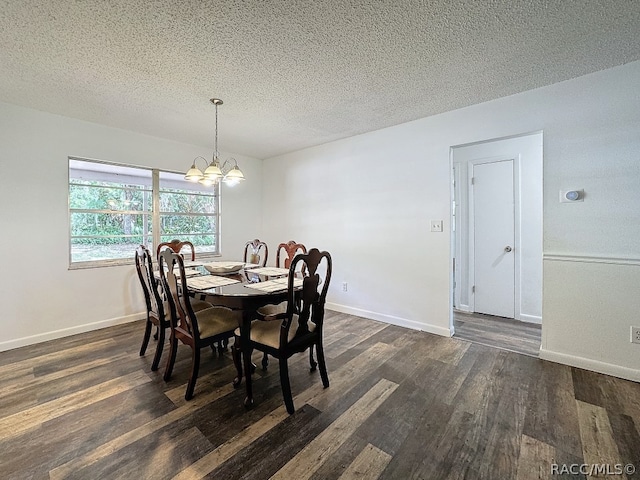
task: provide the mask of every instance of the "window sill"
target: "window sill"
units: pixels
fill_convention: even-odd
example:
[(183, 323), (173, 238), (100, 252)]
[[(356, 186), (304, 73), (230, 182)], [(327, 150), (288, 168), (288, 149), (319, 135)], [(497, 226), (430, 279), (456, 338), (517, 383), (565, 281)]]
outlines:
[[(133, 257), (129, 258), (109, 260), (78, 262), (71, 263), (68, 268), (69, 271), (74, 270), (83, 270), (88, 269), (109, 267), (128, 266), (135, 266), (135, 261)], [(200, 255), (196, 253), (196, 259), (203, 262), (212, 261), (221, 257), (221, 254), (202, 254)]]

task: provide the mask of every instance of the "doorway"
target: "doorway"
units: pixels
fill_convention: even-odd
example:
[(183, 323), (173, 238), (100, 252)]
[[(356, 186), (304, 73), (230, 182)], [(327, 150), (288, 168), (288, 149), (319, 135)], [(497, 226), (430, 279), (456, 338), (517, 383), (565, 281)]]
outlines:
[[(538, 331), (542, 319), (542, 132), (451, 147), (453, 189), (452, 208), (452, 229), (453, 279), (451, 329), (457, 336), (463, 329), (456, 330), (455, 317), (461, 318), (465, 315), (481, 316), (482, 320), (473, 328), (492, 330), (500, 336), (515, 332), (517, 338), (518, 325), (537, 324)], [(488, 321), (494, 319), (509, 319), (509, 325), (499, 323), (489, 327)]]

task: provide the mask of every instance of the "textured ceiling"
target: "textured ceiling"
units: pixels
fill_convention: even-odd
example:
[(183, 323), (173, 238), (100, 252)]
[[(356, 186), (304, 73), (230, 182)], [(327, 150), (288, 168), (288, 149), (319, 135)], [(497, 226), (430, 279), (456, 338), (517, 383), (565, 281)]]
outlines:
[(438, 0), (430, 1), (376, 0), (199, 1), (101, 0), (0, 0), (0, 100), (103, 124), (209, 147), (213, 145), (214, 109), (208, 98), (221, 97), (225, 103), (219, 110), (219, 149), (264, 158), (516, 93), (640, 59), (640, 2), (636, 0), (577, 1), (573, 0)]

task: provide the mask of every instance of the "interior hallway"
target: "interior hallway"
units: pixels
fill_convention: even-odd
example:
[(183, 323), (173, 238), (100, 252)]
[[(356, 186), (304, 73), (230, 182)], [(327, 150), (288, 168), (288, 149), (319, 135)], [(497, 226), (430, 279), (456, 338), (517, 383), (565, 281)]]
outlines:
[(519, 321), (512, 319), (476, 313), (469, 313), (454, 311), (454, 319), (455, 337), (461, 339), (530, 356), (538, 357), (541, 340), (541, 325)]

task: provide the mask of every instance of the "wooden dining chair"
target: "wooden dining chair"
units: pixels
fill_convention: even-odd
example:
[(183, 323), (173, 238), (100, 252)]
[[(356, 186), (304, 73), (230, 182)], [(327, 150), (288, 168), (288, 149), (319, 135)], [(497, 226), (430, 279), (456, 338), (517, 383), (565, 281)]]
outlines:
[(149, 341), (154, 324), (157, 328), (157, 332), (156, 337), (158, 341), (154, 358), (152, 362), (151, 369), (153, 371), (157, 370), (161, 356), (165, 339), (165, 331), (169, 324), (166, 318), (165, 311), (165, 306), (158, 288), (157, 282), (153, 273), (153, 261), (150, 253), (146, 246), (141, 245), (136, 248), (135, 257), (136, 270), (143, 290), (146, 306), (146, 318), (145, 331), (139, 355), (144, 357)]
[(182, 256), (169, 249), (165, 249), (159, 254), (159, 268), (162, 284), (167, 294), (170, 313), (170, 351), (164, 376), (165, 382), (170, 379), (174, 365), (179, 341), (191, 347), (192, 351), (191, 371), (185, 395), (185, 400), (190, 400), (193, 396), (200, 364), (200, 350), (205, 347), (213, 347), (214, 343), (227, 340), (234, 335), (234, 331), (241, 322), (241, 313), (224, 307), (213, 306), (196, 312), (192, 305), (193, 299), (187, 294), (188, 288), (184, 268), (184, 261)]
[[(288, 269), (290, 266), (292, 261), (297, 253), (307, 253), (307, 250), (304, 244), (298, 243), (293, 240), (291, 240), (286, 243), (279, 243), (276, 253), (276, 267)], [(268, 321), (274, 319), (276, 315), (286, 312), (287, 302), (282, 302), (279, 304), (271, 304), (263, 306), (257, 310), (257, 315), (259, 320)], [(266, 370), (268, 366), (268, 354), (264, 352), (262, 360), (262, 366), (263, 370)], [(281, 258), (281, 253), (285, 254)]]
[(181, 253), (182, 249), (186, 246), (190, 247), (191, 251), (191, 261), (195, 261), (195, 248), (193, 244), (189, 241), (182, 241), (178, 239), (174, 239), (168, 242), (163, 242), (158, 245), (156, 253), (156, 257), (158, 257), (163, 247), (169, 247), (173, 252), (177, 253)]
[[(267, 261), (268, 257), (268, 248), (266, 243), (259, 240), (259, 239), (255, 239), (252, 241), (250, 241), (245, 244), (243, 259), (245, 263), (257, 264), (262, 267), (266, 266)], [(264, 251), (262, 257), (260, 254), (263, 249)]]
[[(277, 315), (275, 321), (255, 321), (251, 323), (248, 351), (256, 349), (273, 356), (279, 360), (281, 386), (287, 411), (291, 414), (295, 412), (288, 372), (288, 357), (316, 346), (319, 370), (323, 385), (327, 389), (329, 382), (322, 341), (325, 300), (331, 278), (332, 260), (328, 252), (313, 248), (308, 253), (296, 255), (291, 264), (288, 279), (288, 298), (286, 312)], [(244, 347), (239, 344), (239, 329), (235, 331), (236, 337), (232, 350), (237, 369), (241, 372), (241, 352)], [(294, 287), (294, 280), (296, 276), (296, 269), (299, 264), (305, 267), (305, 275), (302, 279), (302, 287), (298, 295)]]
[[(307, 253), (307, 250), (304, 244), (298, 243), (291, 239), (288, 243), (279, 243), (276, 253), (276, 267), (288, 269), (297, 253)], [(281, 253), (283, 252), (287, 255), (282, 257), (282, 264), (281, 261)]]
[[(135, 263), (137, 272), (143, 291), (146, 307), (146, 318), (145, 331), (139, 355), (144, 357), (150, 338), (152, 329), (155, 324), (157, 333), (153, 336), (157, 341), (156, 349), (153, 361), (152, 360), (151, 371), (157, 371), (165, 342), (165, 330), (170, 327), (169, 315), (169, 307), (167, 303), (163, 298), (159, 284), (155, 276), (154, 267), (151, 253), (145, 245), (140, 245), (136, 248), (135, 257)], [(198, 300), (192, 300), (192, 306), (196, 311), (211, 307), (211, 304)]]

